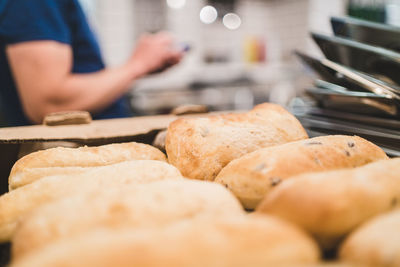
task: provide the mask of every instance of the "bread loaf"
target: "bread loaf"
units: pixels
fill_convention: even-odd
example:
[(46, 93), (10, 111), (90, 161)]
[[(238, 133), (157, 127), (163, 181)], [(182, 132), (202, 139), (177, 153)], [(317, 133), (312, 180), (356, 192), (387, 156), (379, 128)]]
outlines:
[(277, 219), (267, 217), (227, 219), (215, 221), (209, 220), (197, 220), (174, 224), (168, 227), (149, 230), (130, 230), (98, 231), (79, 236), (64, 239), (27, 256), (13, 263), (12, 267), (36, 266), (47, 267), (59, 266), (70, 267), (107, 267), (116, 266), (120, 267), (143, 266), (205, 267), (276, 266), (286, 263), (316, 263), (319, 257), (319, 251), (313, 240), (292, 225)]
[(255, 107), (251, 112), (243, 114), (216, 115), (205, 118), (185, 118), (179, 119), (171, 124), (168, 129), (166, 140), (166, 149), (169, 162), (178, 168), (185, 177), (196, 179), (213, 181), (223, 167), (231, 161), (257, 149), (308, 138), (304, 129), (296, 118), (280, 106), (273, 104), (263, 104)]
[(180, 181), (162, 181), (140, 186), (120, 188), (109, 191), (102, 190), (93, 194), (82, 194), (71, 198), (63, 199), (41, 207), (25, 218), (19, 226), (13, 239), (13, 259), (18, 258), (45, 245), (61, 239), (84, 233), (92, 229), (100, 227), (113, 229), (123, 227), (135, 228), (164, 226), (174, 221), (185, 219), (193, 219), (201, 217), (208, 217), (213, 218), (231, 216), (244, 216), (244, 212), (239, 202), (229, 191), (220, 185), (214, 183), (188, 180)]
[[(391, 213), (385, 214), (372, 219), (362, 226), (349, 236), (342, 246), (340, 252), (340, 256), (341, 260), (361, 266), (388, 267), (395, 267), (400, 266), (400, 209)], [(398, 202), (400, 199), (396, 199)]]
[(275, 187), (285, 180), (292, 176), (307, 172), (315, 172), (335, 169), (355, 167), (367, 164), (387, 157), (383, 150), (377, 146), (360, 137), (344, 136), (326, 136), (294, 142), (282, 145), (258, 150), (233, 161), (224, 168), (217, 177), (215, 181), (224, 185), (233, 192), (247, 209), (255, 209), (261, 200)]
[(14, 190), (0, 197), (0, 242), (7, 241), (12, 237), (17, 223), (20, 218), (36, 208), (44, 204), (76, 193), (87, 192), (95, 192), (101, 189), (105, 189), (132, 184), (143, 184), (161, 180), (184, 179), (177, 169), (171, 165), (160, 161), (138, 161), (129, 161), (107, 166), (94, 168), (93, 170), (77, 175), (54, 176), (44, 177), (36, 182)]
[(166, 162), (166, 156), (159, 150), (151, 146), (144, 144), (131, 142), (129, 143), (114, 144), (97, 147), (65, 148), (59, 147), (32, 153), (22, 158), (16, 162), (11, 171), (9, 178), (9, 186), (10, 190), (26, 185), (46, 176), (62, 175), (69, 174), (77, 174), (85, 171), (93, 167), (105, 166), (125, 161), (136, 160), (157, 160)]
[(396, 159), (378, 161), (359, 168), (300, 175), (284, 182), (266, 197), (257, 209), (260, 212), (278, 216), (297, 224), (317, 238), (324, 248), (333, 248), (341, 239), (370, 218), (398, 207), (400, 203), (400, 158)]

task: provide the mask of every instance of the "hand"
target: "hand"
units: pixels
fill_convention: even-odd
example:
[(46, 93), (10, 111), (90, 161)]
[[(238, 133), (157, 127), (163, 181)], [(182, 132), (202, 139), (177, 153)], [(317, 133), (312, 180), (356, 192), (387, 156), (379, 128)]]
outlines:
[(174, 41), (171, 35), (164, 32), (152, 35), (143, 35), (139, 40), (136, 47), (134, 52), (128, 63), (134, 70), (135, 68), (136, 73), (140, 73), (140, 76), (151, 73), (161, 71), (180, 62), (183, 55), (183, 52), (175, 48), (174, 47)]

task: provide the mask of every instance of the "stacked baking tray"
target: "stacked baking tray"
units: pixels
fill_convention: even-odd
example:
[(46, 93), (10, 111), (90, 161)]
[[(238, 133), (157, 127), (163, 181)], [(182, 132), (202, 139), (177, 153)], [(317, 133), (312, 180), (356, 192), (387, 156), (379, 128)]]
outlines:
[(380, 144), (391, 156), (400, 156), (400, 28), (388, 25), (368, 22), (357, 19), (332, 17), (331, 22), (335, 36), (329, 36), (316, 33), (311, 33), (312, 38), (318, 45), (326, 58), (319, 59), (298, 51), (295, 52), (307, 68), (317, 75), (313, 86), (307, 89), (307, 94), (315, 101), (293, 101), (293, 111), (310, 131), (310, 135), (316, 135), (329, 133), (358, 135)]

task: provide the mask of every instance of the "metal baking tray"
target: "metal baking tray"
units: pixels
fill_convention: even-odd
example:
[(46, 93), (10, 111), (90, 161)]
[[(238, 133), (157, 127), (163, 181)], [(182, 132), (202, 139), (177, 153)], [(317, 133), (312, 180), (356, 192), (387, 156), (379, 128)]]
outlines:
[(316, 87), (323, 89), (325, 89), (325, 91), (329, 91), (333, 93), (349, 96), (351, 96), (363, 98), (369, 98), (377, 100), (381, 100), (386, 101), (393, 102), (391, 98), (385, 95), (381, 95), (370, 92), (360, 91), (349, 90), (348, 88), (329, 82), (322, 80), (317, 79), (314, 83)]
[(314, 84), (317, 88), (324, 89), (323, 91), (337, 94), (353, 96), (364, 97), (371, 97), (376, 98), (389, 99), (388, 98), (377, 94), (363, 91), (360, 91), (350, 90), (345, 87), (329, 82), (322, 80), (318, 79), (314, 81)]
[(335, 119), (348, 122), (354, 122), (360, 124), (373, 126), (400, 131), (400, 120), (392, 118), (386, 118), (382, 117), (370, 116), (359, 114), (350, 113), (343, 111), (332, 110), (315, 107), (307, 107), (307, 112), (302, 114), (307, 114), (311, 116), (318, 117), (323, 117), (328, 118)]
[(329, 109), (318, 107), (316, 101), (312, 98), (304, 96), (293, 99), (289, 106), (290, 111), (300, 120), (307, 131), (313, 131), (328, 134), (337, 134), (358, 135), (378, 144), (388, 150), (392, 150), (391, 155), (400, 155), (400, 120), (393, 118), (373, 116), (362, 114), (357, 114), (350, 112)]
[(352, 40), (393, 50), (400, 53), (400, 28), (395, 26), (379, 23), (371, 22), (359, 19), (347, 17), (331, 17), (331, 24), (335, 35), (339, 37), (343, 37), (352, 39)]
[(383, 48), (365, 44), (352, 40), (339, 37), (332, 37), (325, 35), (314, 33), (312, 33), (312, 37), (326, 57), (328, 59), (334, 62), (371, 75), (390, 83), (400, 85), (400, 53), (399, 53)]
[(381, 96), (384, 96), (388, 98), (396, 99), (400, 101), (400, 87), (385, 82), (363, 73), (354, 70), (326, 59), (317, 59), (295, 50), (295, 53), (302, 61), (306, 65), (312, 69), (323, 79), (330, 82), (344, 87), (350, 90), (359, 91), (369, 91)]
[[(347, 82), (347, 81), (343, 75), (339, 75), (338, 72), (326, 66), (318, 59), (301, 52), (295, 49), (294, 54), (300, 59), (304, 66), (310, 69), (321, 78), (328, 81), (348, 87), (352, 85)], [(360, 89), (358, 85), (356, 85), (356, 89)]]
[(338, 134), (353, 135), (357, 135), (375, 143), (380, 146), (391, 156), (400, 156), (400, 121), (396, 119), (379, 117), (360, 114), (356, 114), (349, 112), (332, 110), (330, 109), (317, 107), (315, 102), (311, 101), (307, 98), (302, 97), (294, 99), (290, 106), (291, 112), (298, 118), (312, 137), (312, 133), (327, 135)]
[(320, 106), (332, 109), (335, 109), (350, 112), (380, 116), (400, 116), (399, 105), (391, 99), (371, 93), (363, 92), (350, 91), (345, 88), (338, 85), (327, 82), (321, 80), (317, 80), (314, 88), (309, 88), (305, 91), (317, 100)]

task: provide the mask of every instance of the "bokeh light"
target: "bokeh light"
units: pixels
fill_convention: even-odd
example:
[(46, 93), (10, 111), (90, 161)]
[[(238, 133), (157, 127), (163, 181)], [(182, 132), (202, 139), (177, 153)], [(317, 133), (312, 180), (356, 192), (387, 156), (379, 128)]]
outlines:
[(180, 9), (184, 7), (186, 3), (186, 0), (167, 0), (167, 5), (171, 8), (176, 9)]
[(208, 24), (214, 23), (218, 16), (218, 13), (215, 7), (211, 6), (206, 6), (202, 8), (200, 12), (200, 19), (203, 23)]
[(239, 28), (240, 27), (242, 22), (240, 17), (237, 14), (233, 13), (227, 13), (223, 18), (223, 23), (225, 27), (231, 30), (235, 30)]

